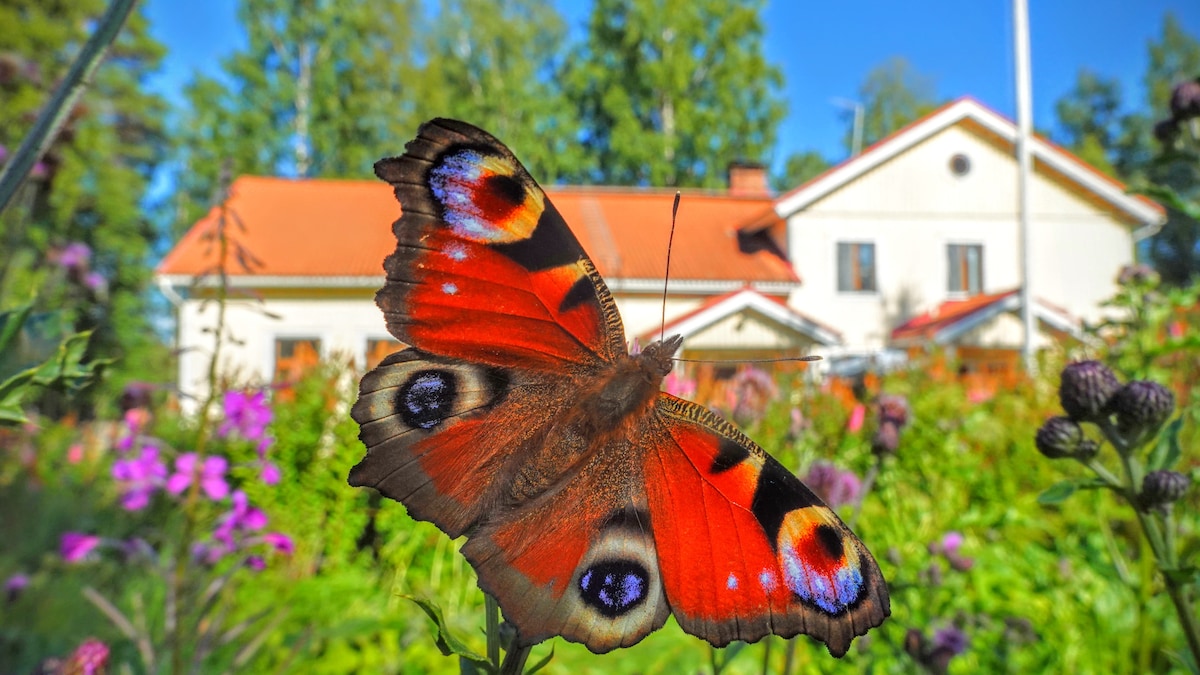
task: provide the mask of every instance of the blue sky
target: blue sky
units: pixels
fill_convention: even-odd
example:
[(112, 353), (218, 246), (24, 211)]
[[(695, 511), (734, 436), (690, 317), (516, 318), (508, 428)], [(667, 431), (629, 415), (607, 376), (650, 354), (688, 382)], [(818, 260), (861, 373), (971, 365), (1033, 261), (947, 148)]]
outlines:
[[(776, 163), (793, 151), (813, 149), (834, 160), (843, 158), (844, 113), (830, 101), (835, 98), (852, 99), (868, 71), (893, 56), (905, 56), (917, 71), (932, 78), (940, 99), (970, 95), (1008, 116), (1014, 116), (1011, 0), (934, 0), (831, 2), (769, 0), (764, 15), (766, 57), (783, 68), (788, 115), (782, 123), (774, 158)], [(1070, 90), (1081, 67), (1121, 80), (1128, 105), (1140, 103), (1144, 94), (1141, 82), (1148, 60), (1148, 42), (1160, 35), (1164, 15), (1174, 13), (1189, 34), (1200, 37), (1200, 0), (1031, 0), (1030, 9), (1034, 123), (1039, 129), (1054, 129), (1054, 102)], [(149, 0), (147, 6), (153, 34), (169, 48), (162, 72), (151, 83), (173, 101), (180, 101), (179, 91), (195, 70), (216, 74), (220, 58), (238, 47), (243, 40), (236, 22), (236, 0), (208, 0), (202, 3)], [(574, 30), (581, 32), (592, 3), (557, 0), (556, 4)]]

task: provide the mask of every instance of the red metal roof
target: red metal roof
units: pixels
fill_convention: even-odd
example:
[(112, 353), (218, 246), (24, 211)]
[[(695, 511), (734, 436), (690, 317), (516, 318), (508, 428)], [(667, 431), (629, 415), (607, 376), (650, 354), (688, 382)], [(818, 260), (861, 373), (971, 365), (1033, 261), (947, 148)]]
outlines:
[(951, 300), (942, 303), (932, 310), (914, 317), (892, 331), (893, 341), (910, 340), (920, 338), (931, 339), (941, 330), (967, 318), (974, 313), (986, 310), (991, 305), (1019, 292), (1015, 289), (998, 293), (978, 295), (961, 300)]
[[(395, 248), (390, 225), (401, 213), (389, 186), (379, 181), (307, 180), (244, 176), (234, 180), (226, 206), (242, 227), (230, 230), (234, 238), (261, 263), (248, 272), (230, 267), (229, 274), (293, 277), (350, 277), (382, 275), (382, 259)], [(603, 274), (608, 278), (659, 279), (663, 277), (674, 190), (596, 187), (561, 187), (545, 190)], [(763, 215), (773, 203), (768, 196), (748, 197), (697, 191), (682, 194), (671, 261), (672, 280), (791, 282), (798, 281), (789, 263), (767, 250), (744, 254), (739, 248), (738, 227)], [(191, 276), (211, 271), (218, 259), (212, 235), (221, 214), (215, 208), (190, 229), (159, 264), (158, 274)]]

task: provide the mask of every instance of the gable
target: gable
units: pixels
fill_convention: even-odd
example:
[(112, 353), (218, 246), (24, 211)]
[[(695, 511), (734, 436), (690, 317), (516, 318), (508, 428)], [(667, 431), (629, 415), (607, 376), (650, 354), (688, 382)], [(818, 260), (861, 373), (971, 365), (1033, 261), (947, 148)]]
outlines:
[[(806, 207), (804, 214), (843, 215), (876, 215), (953, 218), (969, 214), (972, 219), (992, 217), (1010, 220), (1016, 217), (1018, 180), (1016, 159), (998, 139), (980, 133), (968, 124), (960, 123), (945, 128), (850, 181)], [(1036, 163), (1030, 194), (1031, 215), (1035, 218), (1111, 218), (1115, 215), (1130, 221), (1127, 215), (1087, 197), (1087, 193), (1061, 179), (1060, 175), (1047, 171), (1044, 164)], [(964, 175), (956, 175), (950, 165), (958, 156), (965, 157), (970, 167)]]

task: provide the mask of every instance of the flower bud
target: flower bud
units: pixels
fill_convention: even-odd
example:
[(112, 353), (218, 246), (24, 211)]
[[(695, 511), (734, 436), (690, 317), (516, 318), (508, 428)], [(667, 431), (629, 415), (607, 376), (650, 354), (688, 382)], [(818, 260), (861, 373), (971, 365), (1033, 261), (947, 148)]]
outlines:
[(1035, 444), (1038, 450), (1045, 456), (1051, 459), (1065, 458), (1076, 456), (1084, 439), (1083, 433), (1078, 423), (1065, 416), (1055, 416), (1046, 421), (1036, 433)]
[(877, 404), (878, 415), (881, 423), (888, 422), (893, 422), (898, 428), (902, 428), (907, 424), (909, 415), (909, 406), (907, 400), (904, 396), (886, 394), (878, 397), (876, 404)]
[(872, 440), (872, 451), (876, 454), (881, 456), (895, 454), (898, 448), (899, 442), (899, 427), (892, 421), (884, 421), (879, 426)]
[(1144, 478), (1139, 500), (1140, 506), (1147, 510), (1168, 505), (1182, 498), (1189, 489), (1191, 480), (1189, 476), (1175, 471), (1165, 470), (1158, 470), (1147, 473)]
[(1078, 422), (1087, 421), (1098, 421), (1108, 414), (1110, 401), (1120, 387), (1120, 383), (1108, 367), (1098, 361), (1090, 360), (1070, 364), (1063, 370), (1059, 392), (1061, 405), (1070, 418)]
[(1121, 388), (1112, 398), (1112, 409), (1116, 413), (1118, 430), (1123, 434), (1153, 433), (1169, 418), (1174, 408), (1174, 394), (1163, 385), (1150, 381), (1133, 381)]
[(1181, 121), (1200, 116), (1200, 77), (1195, 80), (1184, 81), (1174, 87), (1170, 101), (1170, 109), (1174, 120)]

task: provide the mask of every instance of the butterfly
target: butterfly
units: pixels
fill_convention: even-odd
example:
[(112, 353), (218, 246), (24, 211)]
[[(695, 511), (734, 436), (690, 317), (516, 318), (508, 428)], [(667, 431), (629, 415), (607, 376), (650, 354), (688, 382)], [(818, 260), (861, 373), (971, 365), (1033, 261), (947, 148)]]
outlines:
[(385, 260), (386, 282), (375, 298), (391, 334), (407, 345), (363, 377), (353, 413), (368, 453), (349, 473), (350, 485), (371, 487), (406, 506), (411, 517), (431, 522), (452, 538), (467, 536), (461, 552), (475, 569), (481, 589), (495, 597), (524, 647), (558, 635), (601, 653), (635, 644), (673, 615), (683, 630), (716, 645), (807, 633), (840, 658), (851, 642), (891, 614), (886, 584), (869, 550), (809, 488), (734, 426), (700, 405), (659, 391), (683, 339), (671, 336), (630, 355), (617, 306), (604, 281), (560, 214), (510, 150), (490, 134), (460, 121), (436, 119), (423, 125), (403, 156), (377, 161), (375, 175), (392, 185), (403, 214), (392, 226), (398, 246)]

